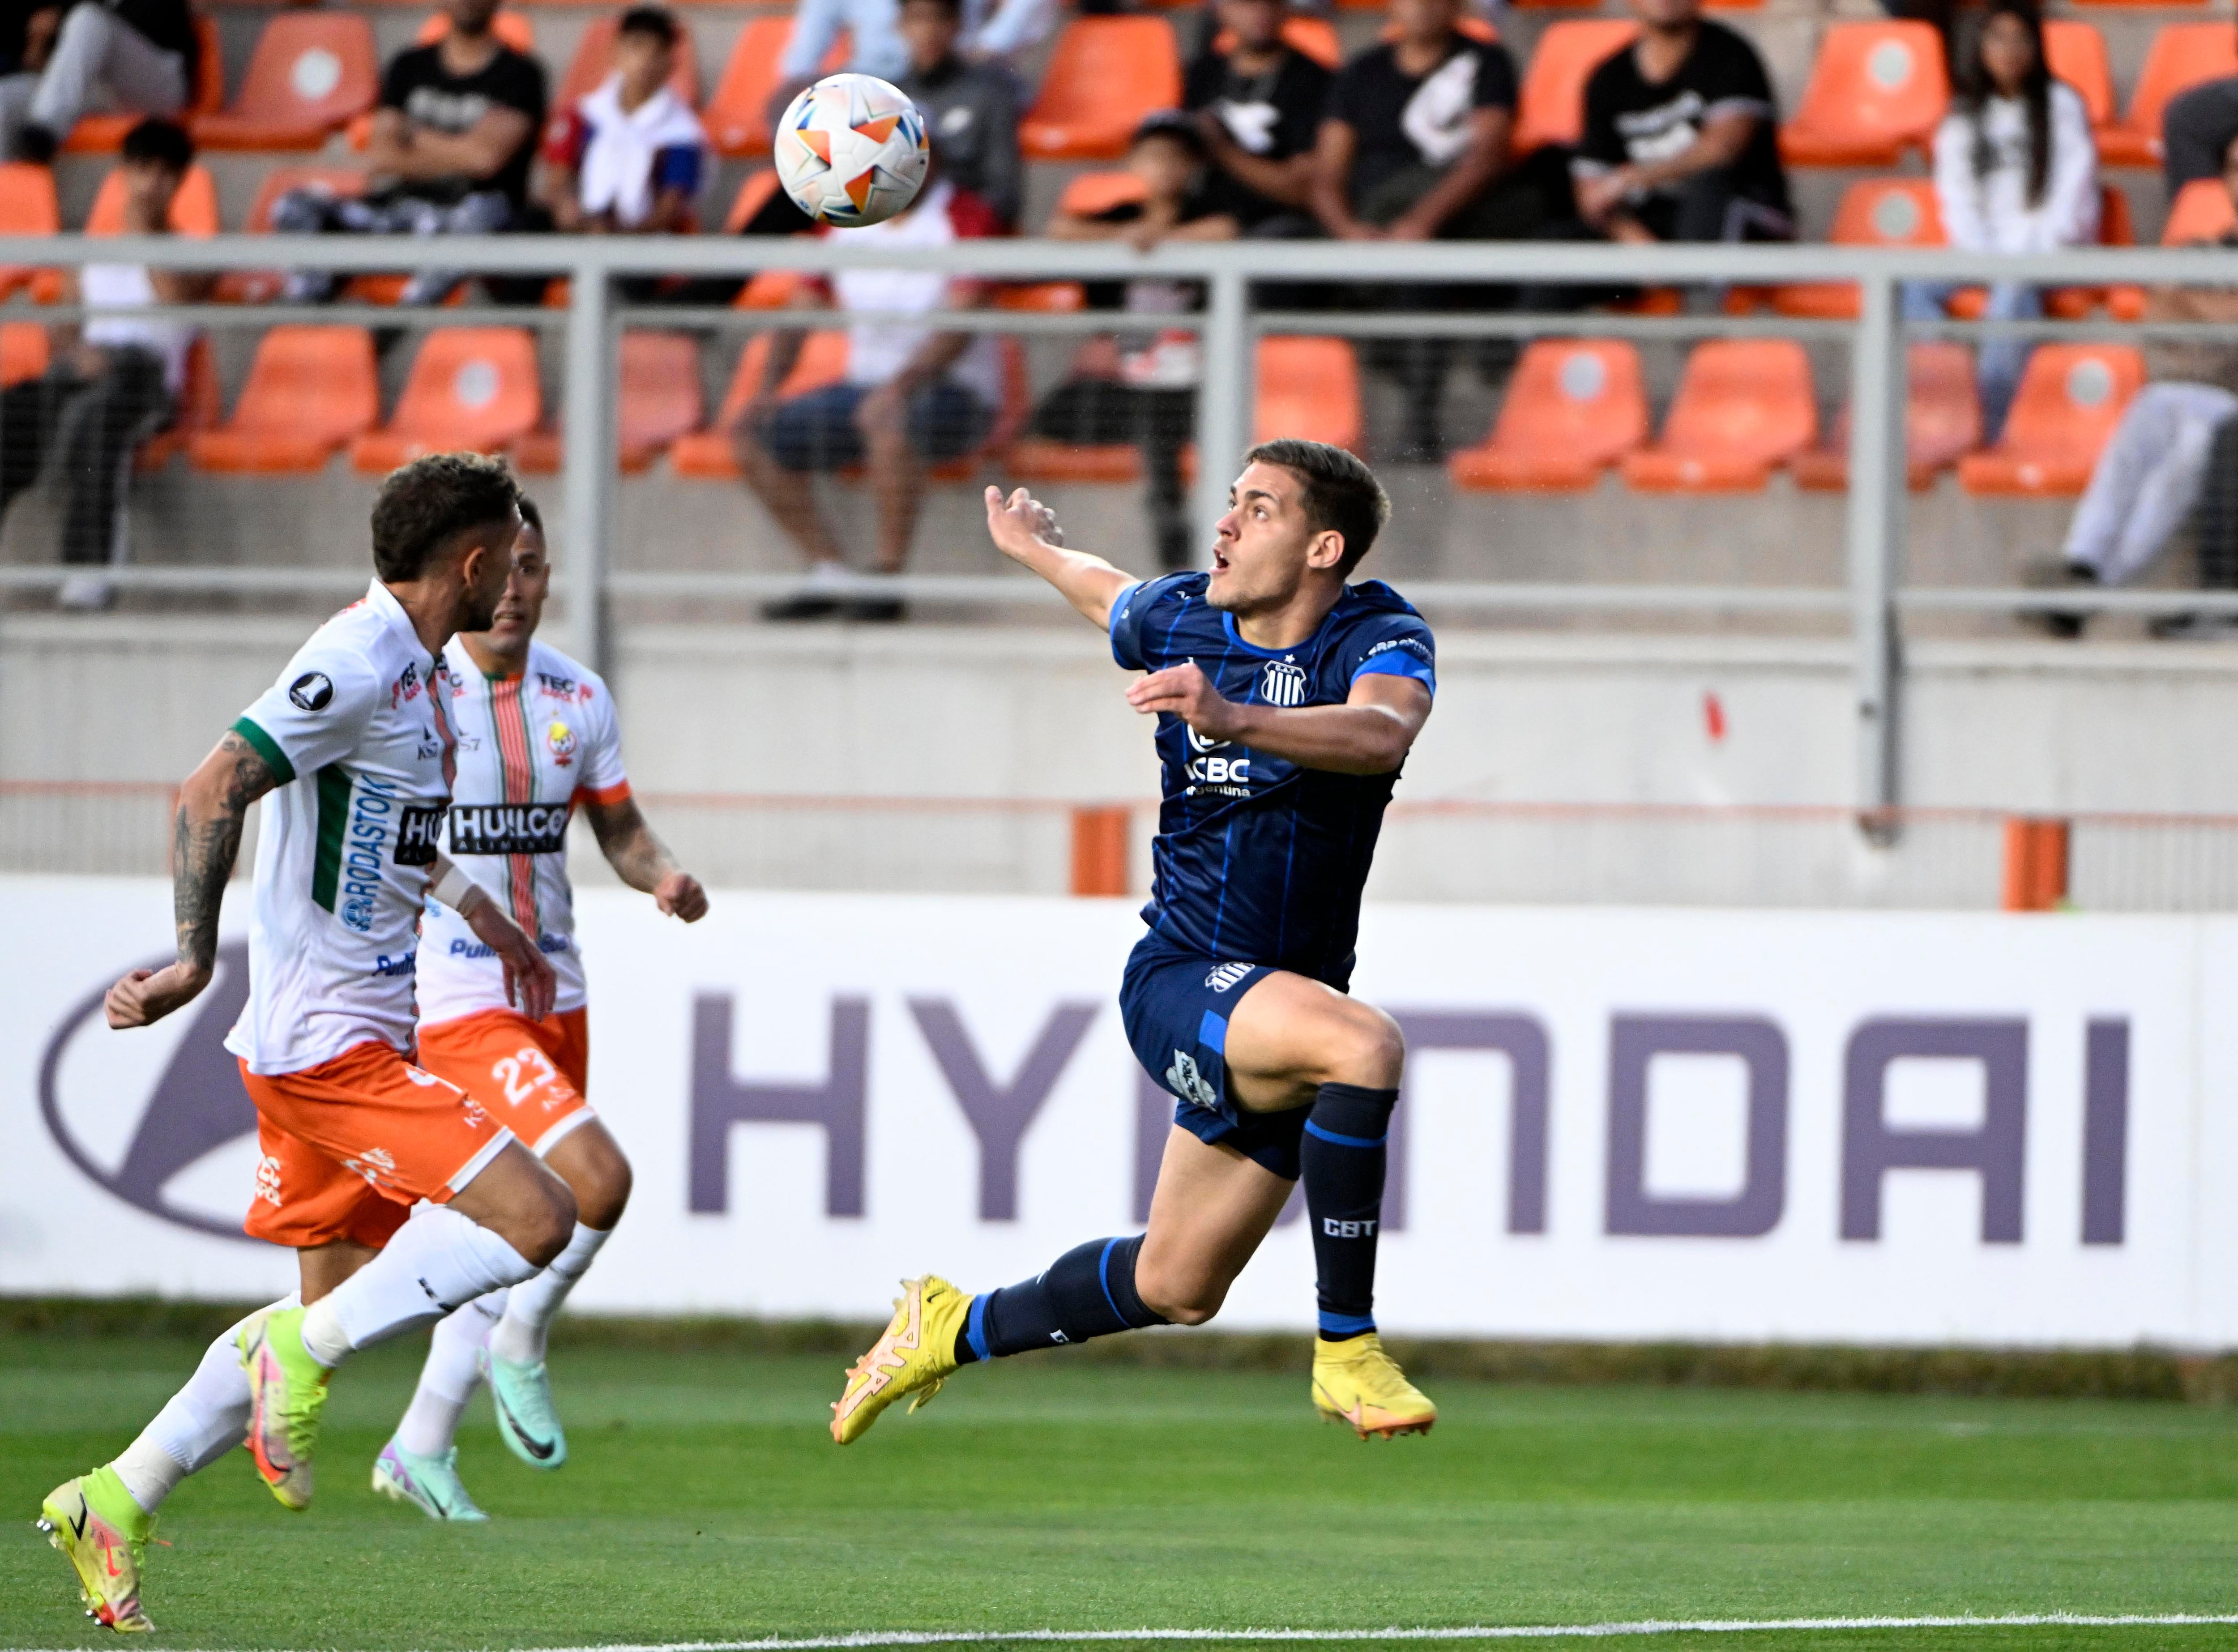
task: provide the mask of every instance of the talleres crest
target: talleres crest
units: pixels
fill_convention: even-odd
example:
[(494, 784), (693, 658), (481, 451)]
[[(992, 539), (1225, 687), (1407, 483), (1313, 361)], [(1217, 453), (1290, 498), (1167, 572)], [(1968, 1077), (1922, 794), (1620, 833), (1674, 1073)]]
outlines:
[(780, 121), (774, 144), (776, 169), (784, 188), (804, 213), (821, 222), (840, 227), (863, 227), (889, 219), (909, 207), (924, 183), (930, 157), (925, 121), (910, 100), (896, 87), (873, 76), (844, 72), (816, 82), (796, 96)]

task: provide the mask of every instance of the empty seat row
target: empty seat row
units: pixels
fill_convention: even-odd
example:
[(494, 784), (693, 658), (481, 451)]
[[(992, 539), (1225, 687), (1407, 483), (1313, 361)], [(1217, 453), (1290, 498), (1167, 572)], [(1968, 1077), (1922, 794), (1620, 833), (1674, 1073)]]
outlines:
[[(1536, 341), (1526, 349), (1487, 439), (1448, 460), (1456, 486), (1479, 491), (1567, 492), (1591, 488), (1613, 466), (1632, 489), (1649, 492), (1736, 492), (1762, 489), (1774, 468), (1791, 465), (1799, 486), (1831, 489), (1847, 486), (1847, 411), (1823, 442), (1806, 352), (1792, 340), (1714, 340), (1692, 351), (1658, 440), (1650, 441), (1650, 409), (1637, 353), (1628, 342), (1605, 340)], [(2047, 345), (2034, 351), (1999, 441), (1980, 453), (1982, 422), (1970, 352), (1952, 343), (1914, 344), (1908, 355), (1907, 469), (1912, 487), (1925, 488), (1937, 472), (1955, 465), (1964, 489), (1982, 494), (2070, 494), (2081, 492), (2098, 453), (2145, 380), (2142, 355), (2129, 346)]]

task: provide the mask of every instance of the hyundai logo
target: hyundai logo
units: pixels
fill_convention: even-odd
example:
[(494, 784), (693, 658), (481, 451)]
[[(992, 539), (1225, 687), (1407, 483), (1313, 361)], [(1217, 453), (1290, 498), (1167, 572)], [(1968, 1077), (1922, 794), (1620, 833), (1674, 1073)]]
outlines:
[[(101, 1014), (106, 988), (90, 994), (63, 1018), (46, 1046), (39, 1071), (39, 1099), (44, 1123), (59, 1148), (89, 1179), (140, 1211), (197, 1232), (247, 1241), (238, 1216), (223, 1217), (180, 1201), (170, 1186), (181, 1173), (256, 1128), (256, 1114), (241, 1081), (235, 1059), (222, 1041), (247, 1002), (248, 970), (245, 942), (220, 948), (213, 983), (182, 1016), (190, 1019), (136, 1107), (116, 1094), (116, 1067), (68, 1059), (90, 1051), (76, 1044), (83, 1032), (112, 1037)], [(250, 1190), (242, 1186), (240, 1208), (245, 1208)]]

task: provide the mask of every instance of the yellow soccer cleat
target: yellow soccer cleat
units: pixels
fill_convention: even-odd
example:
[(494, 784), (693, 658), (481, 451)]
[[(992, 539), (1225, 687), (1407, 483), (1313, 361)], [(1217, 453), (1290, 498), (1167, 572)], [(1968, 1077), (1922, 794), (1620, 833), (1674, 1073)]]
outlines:
[(1384, 1350), (1377, 1334), (1372, 1332), (1338, 1342), (1316, 1338), (1312, 1388), (1314, 1404), (1324, 1419), (1349, 1424), (1363, 1441), (1374, 1434), (1387, 1439), (1401, 1434), (1429, 1432), (1437, 1417), (1436, 1405), (1410, 1384), (1399, 1366)]
[(257, 1472), (283, 1506), (299, 1512), (308, 1507), (314, 1490), (313, 1458), (331, 1372), (315, 1361), (303, 1345), (301, 1333), (305, 1310), (297, 1307), (263, 1312), (247, 1320), (235, 1340), (251, 1391), (251, 1412), (247, 1441)]
[(849, 1371), (841, 1399), (832, 1404), (831, 1436), (838, 1444), (847, 1444), (865, 1433), (884, 1408), (903, 1396), (912, 1394), (911, 1412), (928, 1403), (958, 1365), (954, 1351), (957, 1338), (968, 1316), (972, 1298), (944, 1279), (929, 1275), (904, 1282), (904, 1295), (896, 1300), (894, 1316), (880, 1338)]
[(78, 1577), (88, 1616), (104, 1626), (122, 1632), (149, 1632), (155, 1627), (142, 1608), (139, 1597), (141, 1563), (154, 1518), (140, 1509), (112, 1468), (105, 1467), (58, 1486), (43, 1503), (38, 1527), (71, 1563)]

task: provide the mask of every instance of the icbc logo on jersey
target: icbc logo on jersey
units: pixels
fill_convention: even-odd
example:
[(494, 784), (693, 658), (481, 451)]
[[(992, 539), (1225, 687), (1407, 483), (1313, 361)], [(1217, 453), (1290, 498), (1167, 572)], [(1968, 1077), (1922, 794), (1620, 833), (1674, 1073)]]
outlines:
[(578, 746), (577, 737), (565, 723), (554, 721), (547, 730), (547, 745), (558, 767), (570, 766)]

